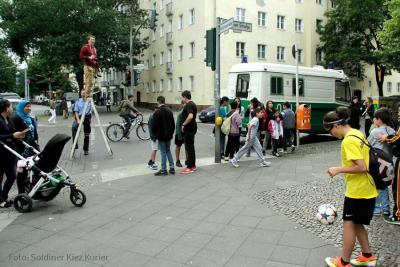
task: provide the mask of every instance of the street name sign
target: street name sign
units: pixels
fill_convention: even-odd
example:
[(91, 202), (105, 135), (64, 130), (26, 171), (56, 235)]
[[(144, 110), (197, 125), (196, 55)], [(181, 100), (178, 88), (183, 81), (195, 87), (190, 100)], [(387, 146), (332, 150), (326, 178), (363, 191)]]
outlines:
[(230, 18), (230, 19), (224, 21), (220, 24), (219, 31), (220, 34), (226, 31), (228, 31), (233, 27), (234, 23), (234, 18)]

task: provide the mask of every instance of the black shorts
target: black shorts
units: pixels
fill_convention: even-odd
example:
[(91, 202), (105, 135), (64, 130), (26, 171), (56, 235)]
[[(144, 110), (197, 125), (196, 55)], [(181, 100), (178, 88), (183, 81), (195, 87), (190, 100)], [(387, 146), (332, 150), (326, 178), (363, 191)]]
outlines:
[(183, 138), (181, 139), (180, 140), (176, 134), (175, 137), (175, 145), (179, 147), (181, 147), (184, 142)]
[(369, 225), (373, 217), (373, 213), (375, 205), (375, 198), (369, 199), (356, 199), (345, 197), (344, 203), (343, 214), (343, 220), (346, 221), (351, 221), (355, 223), (356, 224)]

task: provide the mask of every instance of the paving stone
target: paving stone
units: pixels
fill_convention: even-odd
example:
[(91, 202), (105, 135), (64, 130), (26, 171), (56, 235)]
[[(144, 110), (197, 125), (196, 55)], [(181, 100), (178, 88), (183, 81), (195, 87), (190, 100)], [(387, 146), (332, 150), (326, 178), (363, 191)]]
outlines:
[(153, 258), (150, 256), (138, 253), (127, 251), (125, 251), (116, 257), (107, 262), (104, 266), (115, 266), (113, 267), (125, 266), (129, 265), (130, 266), (141, 266), (148, 262)]
[(298, 229), (300, 230), (295, 230), (284, 232), (278, 244), (283, 245), (296, 247), (305, 248), (311, 248), (309, 249), (320, 247), (327, 244), (326, 242), (310, 233), (311, 232), (306, 232), (302, 229)]
[(185, 245), (190, 246), (198, 247), (201, 248), (205, 246), (206, 244), (210, 242), (210, 240), (214, 237), (213, 235), (203, 234), (189, 231), (185, 233), (173, 243), (177, 244), (185, 246)]
[(230, 222), (231, 225), (238, 226), (242, 226), (252, 228), (256, 227), (261, 220), (261, 218), (248, 216), (240, 215), (242, 216), (237, 216), (233, 218)]
[[(269, 261), (267, 263), (266, 261), (265, 267), (302, 267), (305, 265), (297, 265), (285, 263)], [(319, 267), (324, 265), (320, 263)]]
[(217, 235), (222, 237), (237, 240), (242, 241), (246, 239), (248, 237), (252, 230), (252, 228), (236, 226), (228, 225), (227, 226), (223, 228), (220, 232), (217, 233)]
[(168, 242), (172, 242), (176, 240), (183, 235), (183, 231), (181, 230), (176, 229), (167, 227), (161, 227), (154, 232), (149, 235), (149, 238), (163, 241)]
[(224, 266), (229, 267), (264, 267), (265, 265), (265, 259), (261, 259), (252, 257), (247, 257), (238, 255), (234, 255)]
[(231, 253), (231, 255), (239, 248), (243, 241), (230, 238), (220, 237), (217, 236), (212, 239), (206, 246), (207, 249), (223, 252), (227, 254)]
[(333, 257), (334, 256), (341, 255), (341, 251), (337, 248), (335, 248), (330, 245), (325, 245), (311, 250), (309, 258), (307, 262), (307, 266), (310, 267), (317, 267), (321, 266), (321, 263), (324, 263), (325, 258), (329, 256)]
[(210, 213), (209, 211), (193, 208), (194, 209), (190, 209), (184, 213), (180, 215), (181, 218), (193, 220), (202, 220), (208, 216), (210, 215)]
[(243, 242), (237, 251), (236, 254), (243, 256), (260, 258), (265, 259), (269, 259), (270, 256), (276, 247), (273, 244), (256, 242), (247, 240), (247, 241)]
[(172, 218), (169, 223), (168, 222), (165, 226), (178, 229), (187, 230), (194, 228), (199, 222), (200, 221), (194, 220), (184, 219), (176, 217), (174, 218)]
[(276, 215), (270, 208), (260, 205), (256, 205), (254, 206), (248, 206), (243, 209), (240, 213), (240, 215), (256, 217), (260, 217), (261, 218)]
[(301, 248), (290, 247), (286, 246), (276, 246), (270, 257), (270, 260), (283, 263), (287, 263), (301, 265), (305, 265), (307, 262), (310, 252), (310, 250)]
[(273, 216), (262, 219), (260, 223), (258, 224), (257, 228), (262, 229), (270, 230), (285, 231), (291, 230), (299, 226), (297, 226), (293, 223), (286, 217), (282, 215), (275, 215), (277, 216)]
[(281, 239), (283, 232), (270, 230), (256, 229), (252, 231), (248, 237), (248, 240), (257, 242), (266, 243), (277, 244), (280, 239)]
[(200, 233), (215, 235), (221, 231), (222, 231), (226, 224), (208, 222), (204, 221), (200, 223), (190, 230), (192, 231)]
[(183, 264), (185, 263), (197, 253), (200, 249), (201, 248), (187, 245), (173, 244), (167, 247), (157, 255), (157, 258), (161, 258), (171, 260)]
[(28, 246), (28, 245), (24, 243), (20, 243), (15, 241), (11, 241), (5, 240), (6, 241), (2, 241), (2, 248), (0, 251), (0, 261), (2, 260), (8, 262), (10, 261), (10, 254), (14, 254), (18, 251)]
[(132, 235), (142, 237), (146, 237), (155, 231), (160, 228), (160, 226), (152, 225), (150, 224), (138, 223), (136, 224), (130, 228), (127, 229), (126, 232), (127, 235)]
[(145, 238), (139, 242), (134, 246), (130, 249), (129, 248), (130, 251), (146, 255), (154, 257), (154, 256), (158, 254), (168, 246), (168, 243), (158, 240), (151, 239), (147, 238)]
[(179, 263), (164, 259), (154, 258), (150, 260), (145, 264), (142, 266), (147, 267), (156, 267), (154, 266), (161, 267), (181, 267), (182, 265), (182, 263)]
[(189, 262), (194, 266), (209, 267), (224, 266), (225, 263), (231, 258), (232, 254), (233, 253), (226, 253), (218, 251), (207, 249), (202, 249), (199, 253), (194, 256)]

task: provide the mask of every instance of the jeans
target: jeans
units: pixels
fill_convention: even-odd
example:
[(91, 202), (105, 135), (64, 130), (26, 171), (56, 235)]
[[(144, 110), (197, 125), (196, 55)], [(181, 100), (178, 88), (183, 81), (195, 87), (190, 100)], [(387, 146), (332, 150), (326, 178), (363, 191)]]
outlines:
[(196, 156), (194, 143), (195, 139), (195, 133), (189, 132), (184, 132), (184, 141), (185, 147), (187, 154), (187, 159), (188, 163), (187, 166), (188, 168), (192, 168), (196, 166)]
[(126, 114), (121, 114), (120, 117), (122, 117), (124, 120), (126, 124), (126, 127), (124, 132), (125, 136), (129, 131), (131, 127), (132, 123), (131, 124), (131, 119), (135, 119), (137, 117), (132, 114), (124, 113)]
[(378, 213), (385, 212), (390, 212), (389, 196), (389, 192), (387, 187), (383, 190), (379, 190), (379, 193), (375, 203), (375, 207), (374, 212)]
[(164, 141), (158, 140), (158, 146), (160, 151), (161, 157), (161, 171), (166, 171), (166, 167), (167, 159), (168, 159), (170, 169), (174, 169), (174, 162), (170, 149), (170, 145), (171, 141)]
[[(0, 202), (6, 201), (8, 198), (8, 194), (13, 184), (16, 179), (16, 161), (14, 156), (11, 156), (7, 155), (7, 157), (2, 157), (0, 161)], [(4, 174), (6, 175), (6, 179), (3, 187), (3, 178)], [(4, 153), (8, 153), (10, 153), (8, 151)]]
[(285, 151), (287, 150), (287, 146), (291, 146), (293, 145), (293, 141), (295, 136), (295, 129), (284, 129), (283, 132), (284, 133), (283, 140), (283, 150)]
[(225, 139), (226, 135), (221, 132), (220, 137), (220, 154), (223, 155), (224, 155), (225, 147)]
[[(83, 122), (84, 140), (84, 144), (83, 149), (84, 151), (88, 151), (89, 149), (89, 139), (91, 131), (91, 117), (89, 114), (87, 117), (86, 115)], [(75, 120), (72, 125), (72, 139), (74, 142), (76, 135), (79, 125)]]
[(253, 137), (252, 139), (246, 141), (245, 145), (238, 151), (234, 157), (237, 161), (238, 160), (248, 151), (253, 147), (261, 162), (262, 162), (265, 160), (262, 153), (262, 147), (257, 137)]

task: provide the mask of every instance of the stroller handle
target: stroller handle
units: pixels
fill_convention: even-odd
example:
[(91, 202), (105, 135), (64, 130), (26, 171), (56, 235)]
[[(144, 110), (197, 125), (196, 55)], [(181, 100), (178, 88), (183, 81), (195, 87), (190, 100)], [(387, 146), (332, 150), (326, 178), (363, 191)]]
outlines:
[(33, 150), (32, 151), (36, 154), (38, 154), (41, 152), (39, 151), (32, 146), (27, 143), (23, 140), (18, 140), (21, 141), (24, 145), (24, 146), (29, 148)]

